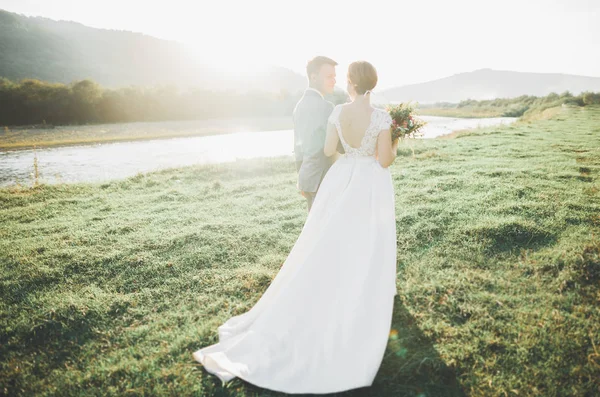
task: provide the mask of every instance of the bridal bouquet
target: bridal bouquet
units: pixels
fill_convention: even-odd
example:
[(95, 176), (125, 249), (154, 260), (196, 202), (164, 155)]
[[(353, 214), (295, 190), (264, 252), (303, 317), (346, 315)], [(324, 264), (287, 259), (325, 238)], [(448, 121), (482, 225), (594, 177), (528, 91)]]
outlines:
[(398, 138), (405, 138), (410, 137), (414, 138), (422, 135), (421, 129), (427, 123), (413, 116), (414, 108), (410, 103), (403, 103), (396, 105), (387, 105), (386, 110), (390, 115), (392, 119), (392, 124), (391, 128), (392, 134), (392, 141)]

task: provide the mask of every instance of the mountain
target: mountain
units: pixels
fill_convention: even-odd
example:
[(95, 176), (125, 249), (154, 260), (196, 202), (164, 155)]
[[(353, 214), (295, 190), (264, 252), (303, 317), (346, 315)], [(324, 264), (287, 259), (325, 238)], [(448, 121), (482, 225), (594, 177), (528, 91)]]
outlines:
[(600, 78), (554, 73), (532, 73), (481, 69), (471, 72), (461, 73), (448, 77), (423, 83), (407, 85), (383, 90), (380, 95), (390, 102), (402, 102), (412, 100), (422, 103), (447, 102), (455, 103), (468, 99), (482, 100), (487, 99), (517, 97), (523, 95), (545, 96), (553, 92), (559, 94), (565, 91), (570, 91), (574, 96), (584, 91), (600, 91)]
[(193, 86), (205, 89), (243, 91), (257, 89), (276, 92), (283, 90), (294, 92), (301, 90), (306, 86), (306, 78), (290, 70), (279, 67), (266, 68), (250, 78), (232, 73), (228, 74), (206, 64), (189, 54), (183, 44), (174, 41), (164, 40), (135, 32), (91, 28), (75, 22), (54, 20), (40, 17), (29, 17), (0, 10), (0, 76), (13, 80), (33, 78), (51, 82), (69, 83), (75, 80), (92, 79), (104, 87), (113, 88), (134, 85), (146, 86), (163, 85), (172, 85), (183, 88)]
[[(75, 22), (53, 20), (40, 17), (29, 17), (0, 10), (0, 76), (13, 80), (33, 78), (51, 82), (69, 83), (76, 80), (90, 79), (107, 88), (114, 88), (134, 85), (143, 86), (170, 85), (182, 88), (195, 87), (212, 90), (242, 92), (257, 90), (261, 91), (297, 93), (306, 87), (306, 77), (285, 68), (275, 66), (267, 67), (251, 74), (228, 72), (210, 66), (188, 52), (183, 44), (128, 31), (91, 28)], [(437, 102), (457, 102), (467, 99), (487, 99), (525, 95), (544, 96), (552, 92), (561, 93), (568, 90), (574, 95), (584, 91), (600, 91), (600, 78), (548, 73), (529, 73), (481, 69), (423, 83), (391, 88), (378, 92), (374, 99), (380, 102), (400, 102), (415, 100), (423, 104)]]

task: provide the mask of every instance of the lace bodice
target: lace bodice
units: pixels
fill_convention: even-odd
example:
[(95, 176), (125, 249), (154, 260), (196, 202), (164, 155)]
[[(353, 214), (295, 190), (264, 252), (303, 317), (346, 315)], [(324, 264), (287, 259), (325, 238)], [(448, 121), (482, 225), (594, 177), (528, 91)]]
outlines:
[(344, 148), (346, 157), (354, 157), (375, 156), (377, 140), (379, 132), (390, 127), (392, 123), (392, 120), (389, 114), (384, 110), (375, 108), (371, 116), (370, 123), (366, 130), (359, 147), (355, 148), (349, 145), (344, 139), (341, 130), (341, 125), (339, 119), (339, 115), (343, 105), (336, 105), (329, 117), (328, 122), (335, 125), (340, 140)]

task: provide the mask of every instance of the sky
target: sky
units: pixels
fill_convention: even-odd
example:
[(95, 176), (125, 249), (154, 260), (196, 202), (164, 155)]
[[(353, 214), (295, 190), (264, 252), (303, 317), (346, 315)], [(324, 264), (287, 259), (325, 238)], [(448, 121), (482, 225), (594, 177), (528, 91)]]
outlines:
[(484, 68), (526, 72), (561, 73), (600, 77), (600, 52), (597, 48), (600, 37), (600, 0), (415, 0), (411, 1), (393, 0), (301, 0), (187, 0), (152, 1), (127, 0), (0, 0), (0, 9), (25, 15), (75, 21), (91, 27), (139, 32), (159, 38), (182, 42), (197, 56), (210, 64), (215, 64), (238, 73), (250, 73), (262, 65), (276, 65), (286, 67), (304, 75), (307, 60), (316, 55), (324, 55), (338, 61), (337, 74), (338, 86), (343, 87), (348, 64), (356, 60), (367, 60), (376, 67), (379, 77), (378, 89), (423, 82)]

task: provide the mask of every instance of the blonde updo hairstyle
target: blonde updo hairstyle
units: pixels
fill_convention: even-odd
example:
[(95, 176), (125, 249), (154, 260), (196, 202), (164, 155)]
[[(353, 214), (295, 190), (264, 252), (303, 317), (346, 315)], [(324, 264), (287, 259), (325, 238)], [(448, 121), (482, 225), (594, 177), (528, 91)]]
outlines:
[(378, 80), (376, 68), (368, 62), (364, 61), (355, 61), (349, 65), (347, 78), (349, 82), (360, 96), (371, 90), (376, 86)]

